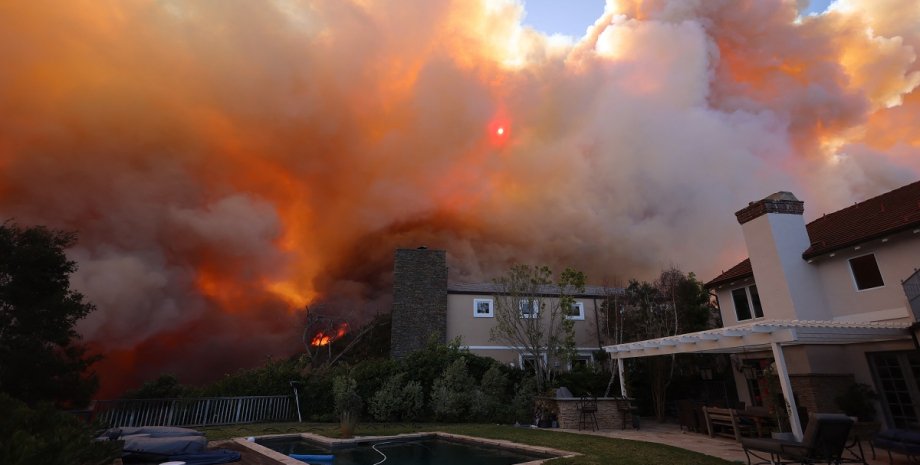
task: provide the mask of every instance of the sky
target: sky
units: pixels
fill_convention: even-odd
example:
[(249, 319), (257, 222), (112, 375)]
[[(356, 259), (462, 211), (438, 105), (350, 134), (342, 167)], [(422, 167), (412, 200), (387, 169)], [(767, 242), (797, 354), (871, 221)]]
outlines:
[(806, 221), (920, 179), (920, 4), (914, 0), (839, 0), (822, 14), (802, 15), (796, 0), (607, 0), (602, 9), (588, 2), (559, 2), (551, 18), (572, 18), (571, 25), (529, 27), (540, 11), (515, 0), (405, 0), (399, 10), (386, 0), (179, 1), (175, 0), (36, 0), (0, 4), (0, 218), (79, 232), (79, 243), (67, 252), (80, 265), (70, 283), (98, 308), (77, 326), (85, 341), (101, 356), (102, 397), (115, 395), (163, 372), (199, 384), (237, 369), (303, 350), (301, 335), (306, 308), (348, 320), (354, 327), (390, 309), (394, 248), (424, 246), (447, 250), (451, 281), (488, 281), (518, 263), (580, 268), (592, 284), (617, 284), (631, 278), (652, 279), (663, 267), (676, 266), (706, 281), (746, 257), (735, 210), (782, 189), (804, 199)]
[[(523, 0), (524, 14), (522, 23), (548, 35), (559, 34), (578, 38), (584, 35), (586, 31), (604, 12), (605, 0)], [(800, 13), (804, 16), (823, 13), (828, 7), (832, 0), (813, 0), (806, 3)]]

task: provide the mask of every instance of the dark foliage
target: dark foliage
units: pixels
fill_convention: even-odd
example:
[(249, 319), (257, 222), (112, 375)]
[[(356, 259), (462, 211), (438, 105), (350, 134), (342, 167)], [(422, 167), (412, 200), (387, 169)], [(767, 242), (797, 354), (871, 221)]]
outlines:
[(34, 410), (23, 402), (0, 393), (0, 435), (0, 463), (7, 465), (31, 465), (35, 464), (56, 465), (99, 465), (111, 463), (121, 453), (121, 443), (116, 441), (94, 442), (95, 429), (71, 414), (56, 410), (50, 403), (40, 403)]
[(71, 290), (69, 277), (77, 268), (77, 264), (66, 257), (65, 250), (76, 243), (76, 233), (48, 229), (40, 226), (24, 228), (8, 221), (0, 225), (0, 390), (31, 404), (41, 401), (52, 401), (61, 406), (78, 407), (86, 404), (98, 387), (98, 379), (87, 370), (99, 358), (87, 355), (86, 349), (78, 343), (79, 337), (74, 328), (75, 323), (95, 309), (80, 293)]

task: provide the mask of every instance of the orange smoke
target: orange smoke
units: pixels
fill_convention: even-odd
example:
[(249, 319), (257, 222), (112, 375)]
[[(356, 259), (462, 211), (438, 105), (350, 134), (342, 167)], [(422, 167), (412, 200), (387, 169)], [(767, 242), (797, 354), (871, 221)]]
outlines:
[[(410, 0), (396, 9), (387, 1), (196, 2), (92, 0), (36, 1), (0, 4), (0, 218), (80, 231), (80, 244), (69, 252), (80, 266), (71, 283), (99, 308), (79, 325), (81, 333), (108, 358), (99, 365), (105, 397), (169, 371), (187, 382), (204, 382), (234, 369), (303, 350), (298, 311), (317, 304), (354, 325), (389, 309), (393, 248), (425, 245), (449, 250), (452, 280), (488, 280), (517, 261), (583, 268), (593, 282), (653, 275), (661, 263), (674, 263), (705, 277), (727, 266), (712, 257), (738, 258), (744, 248), (731, 213), (750, 201), (781, 189), (805, 198), (807, 215), (817, 215), (920, 177), (920, 35), (913, 0), (840, 0), (828, 14), (799, 19), (794, 0), (612, 1), (584, 38), (551, 38), (521, 25), (524, 6), (513, 0)], [(316, 344), (342, 336), (317, 333)]]

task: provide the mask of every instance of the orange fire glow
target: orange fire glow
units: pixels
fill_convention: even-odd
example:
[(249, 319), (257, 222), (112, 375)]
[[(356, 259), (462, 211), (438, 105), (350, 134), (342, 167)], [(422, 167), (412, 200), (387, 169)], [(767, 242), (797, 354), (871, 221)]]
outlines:
[[(108, 359), (98, 366), (106, 396), (158, 373), (174, 373), (186, 382), (202, 383), (240, 367), (304, 349), (297, 313), (320, 302), (332, 316), (360, 325), (391, 307), (392, 249), (424, 245), (449, 251), (451, 280), (488, 281), (518, 262), (579, 267), (596, 283), (608, 276), (648, 278), (667, 262), (708, 277), (745, 252), (731, 213), (752, 200), (787, 187), (808, 201), (807, 214), (832, 210), (920, 178), (920, 19), (915, 0), (838, 0), (833, 12), (801, 18), (794, 0), (683, 3), (679, 0), (609, 0), (604, 13), (581, 39), (550, 37), (523, 25), (525, 2), (407, 0), (397, 9), (385, 0), (281, 2), (175, 2), (104, 0), (31, 0), (0, 3), (0, 219), (78, 231), (80, 243), (69, 252), (80, 267), (71, 284), (98, 308), (77, 328)], [(311, 338), (313, 347), (333, 343), (350, 329), (339, 326)]]
[(347, 334), (348, 328), (347, 323), (342, 323), (336, 330), (328, 332), (320, 331), (314, 336), (310, 344), (312, 346), (316, 347), (325, 346), (339, 339)]

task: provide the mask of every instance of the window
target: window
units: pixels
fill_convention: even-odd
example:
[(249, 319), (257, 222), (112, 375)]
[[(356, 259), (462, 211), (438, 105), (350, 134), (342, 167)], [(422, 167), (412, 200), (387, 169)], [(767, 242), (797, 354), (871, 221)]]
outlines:
[(489, 318), (494, 317), (494, 306), (492, 299), (474, 299), (474, 317), (481, 318)]
[(539, 311), (539, 302), (534, 299), (522, 299), (519, 304), (520, 306), (521, 318), (534, 318), (538, 317)]
[(582, 302), (573, 302), (569, 310), (566, 314), (566, 319), (573, 320), (585, 320), (584, 305)]
[[(522, 370), (536, 372), (537, 370), (537, 363), (538, 359), (530, 354), (519, 354), (519, 363)], [(547, 359), (546, 354), (541, 354), (544, 364), (546, 363)]]
[(592, 355), (588, 354), (577, 354), (571, 361), (570, 366), (570, 370), (581, 369), (587, 369), (591, 364), (593, 360)]
[(748, 320), (754, 318), (762, 318), (764, 315), (756, 284), (751, 286), (735, 289), (731, 291), (732, 298), (735, 308), (736, 316), (738, 321)]
[(863, 290), (885, 286), (874, 254), (869, 254), (858, 257), (849, 260), (850, 267), (857, 290)]

